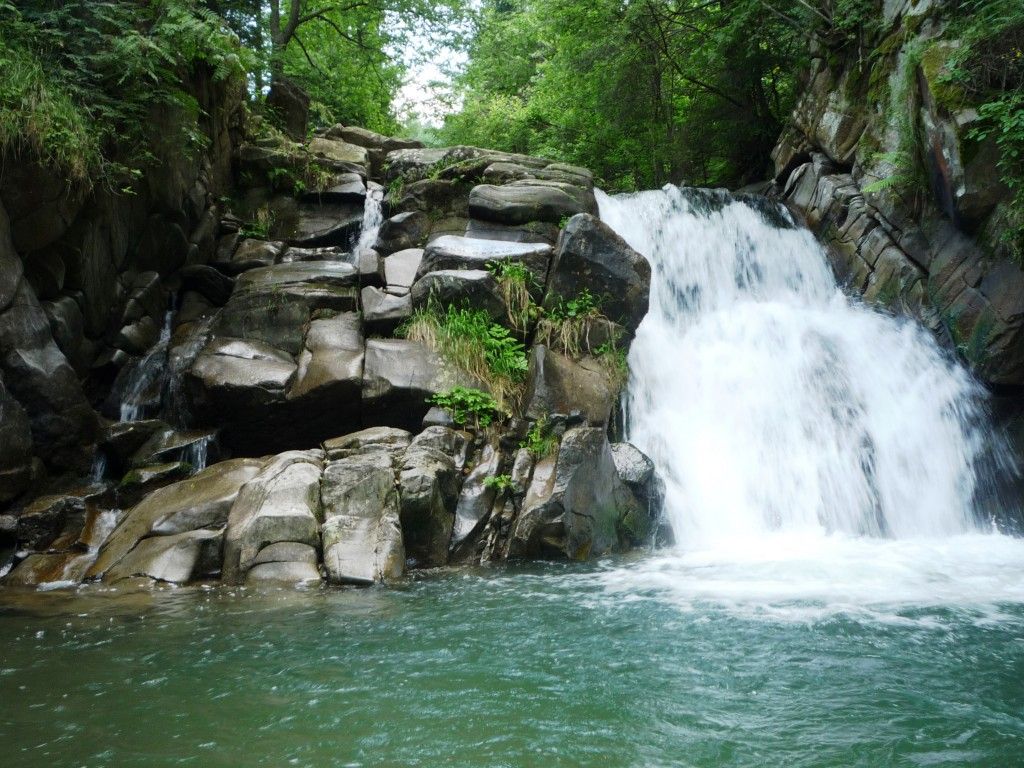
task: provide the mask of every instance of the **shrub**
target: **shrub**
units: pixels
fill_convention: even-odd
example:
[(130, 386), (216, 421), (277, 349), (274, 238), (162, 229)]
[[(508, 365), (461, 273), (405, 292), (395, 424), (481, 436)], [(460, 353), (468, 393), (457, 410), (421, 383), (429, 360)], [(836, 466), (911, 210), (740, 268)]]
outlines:
[(432, 404), (448, 410), (455, 422), (460, 425), (472, 424), (475, 428), (485, 428), (491, 425), (496, 417), (501, 416), (501, 411), (495, 399), (488, 393), (477, 389), (461, 387), (455, 387), (445, 392), (438, 393), (429, 398), (428, 402)]
[(511, 476), (507, 474), (502, 474), (485, 478), (483, 482), (484, 487), (495, 490), (500, 494), (510, 491), (513, 487), (513, 482)]
[(532, 425), (520, 447), (525, 449), (536, 459), (540, 459), (550, 455), (558, 447), (558, 438), (550, 430), (547, 417), (541, 417)]
[(487, 268), (494, 276), (505, 301), (509, 322), (515, 330), (524, 332), (528, 329), (530, 321), (536, 316), (538, 309), (533, 303), (530, 294), (530, 288), (535, 282), (533, 275), (522, 263), (506, 261), (488, 263)]
[(614, 333), (613, 323), (600, 311), (600, 301), (584, 288), (577, 296), (567, 300), (560, 300), (552, 309), (547, 311), (538, 324), (537, 333), (537, 341), (570, 357), (579, 357), (584, 354), (592, 354), (594, 350), (589, 337), (591, 329), (597, 324), (607, 324), (606, 336)]

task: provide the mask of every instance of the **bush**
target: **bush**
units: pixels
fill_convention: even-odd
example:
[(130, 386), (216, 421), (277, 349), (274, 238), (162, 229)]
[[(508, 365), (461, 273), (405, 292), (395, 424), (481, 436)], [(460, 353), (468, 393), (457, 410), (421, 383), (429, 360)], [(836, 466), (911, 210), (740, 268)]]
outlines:
[(588, 289), (583, 289), (580, 294), (568, 300), (560, 300), (553, 309), (547, 311), (538, 324), (537, 333), (537, 341), (570, 357), (579, 357), (584, 354), (591, 354), (595, 352), (589, 337), (591, 329), (595, 324), (605, 323), (608, 327), (606, 336), (614, 333), (614, 327), (611, 321), (601, 312), (599, 300), (590, 293)]
[(501, 415), (501, 411), (496, 401), (490, 394), (477, 389), (461, 387), (455, 387), (445, 392), (434, 394), (427, 402), (445, 409), (451, 414), (454, 421), (460, 425), (470, 424), (477, 428), (485, 428), (491, 425), (495, 419)]
[(547, 417), (541, 417), (532, 425), (520, 447), (525, 449), (537, 460), (548, 456), (554, 452), (558, 445), (558, 438), (550, 430)]
[(531, 300), (530, 288), (535, 282), (533, 275), (522, 263), (507, 261), (487, 263), (487, 268), (494, 276), (502, 293), (507, 309), (507, 315), (510, 323), (515, 330), (523, 332), (527, 331), (531, 320), (537, 315), (538, 309)]
[(500, 408), (505, 409), (518, 400), (528, 367), (526, 351), (522, 343), (515, 339), (507, 328), (492, 322), (486, 312), (465, 307), (448, 306), (442, 309), (432, 302), (425, 308), (419, 310), (399, 329), (399, 333), (409, 339), (422, 342), (438, 352), (453, 364), (485, 385), (493, 394)]

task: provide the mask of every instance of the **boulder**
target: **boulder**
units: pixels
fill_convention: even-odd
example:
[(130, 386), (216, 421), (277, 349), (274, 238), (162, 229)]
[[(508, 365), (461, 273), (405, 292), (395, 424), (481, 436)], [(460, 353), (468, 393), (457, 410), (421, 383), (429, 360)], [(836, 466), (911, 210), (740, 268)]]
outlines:
[(602, 312), (612, 320), (625, 327), (630, 334), (634, 332), (648, 311), (651, 270), (646, 258), (634, 250), (607, 225), (591, 215), (579, 215), (572, 218), (566, 226), (555, 251), (544, 304), (545, 309), (553, 309), (560, 301), (573, 299), (585, 288), (599, 301)]
[(448, 365), (435, 353), (419, 342), (400, 339), (368, 339), (367, 344), (363, 379), (362, 400), (364, 423), (379, 424), (413, 430), (418, 429), (429, 407), (427, 400), (436, 394), (456, 386), (479, 387), (479, 383)]
[(474, 218), (504, 224), (516, 225), (537, 221), (558, 223), (565, 218), (578, 214), (596, 212), (596, 205), (592, 207), (585, 205), (576, 197), (557, 187), (523, 181), (504, 186), (480, 185), (471, 190), (469, 201), (469, 214)]
[(470, 306), (474, 309), (485, 311), (494, 322), (508, 323), (508, 310), (500, 288), (492, 274), (485, 270), (455, 270), (431, 271), (417, 279), (411, 290), (411, 302), (414, 309), (423, 308), (432, 303), (442, 307), (452, 305), (456, 307)]
[(400, 493), (400, 516), (403, 540), (407, 556), (413, 559), (416, 565), (422, 567), (434, 567), (446, 564), (453, 525), (455, 507), (458, 499), (460, 480), (453, 458), (437, 448), (415, 444), (415, 440), (403, 456), (399, 477)]
[(305, 545), (296, 545), (303, 548), (303, 552), (312, 553), (313, 562), (308, 562), (309, 554), (302, 554), (303, 560), (289, 560), (261, 562), (254, 565), (247, 573), (245, 581), (246, 585), (268, 585), (273, 584), (280, 585), (303, 586), (318, 584), (323, 580), (316, 563), (316, 551)]
[(114, 582), (135, 577), (143, 577), (155, 580), (181, 584), (213, 575), (220, 569), (223, 532), (219, 530), (198, 529), (170, 535), (150, 537), (141, 541), (105, 573), (103, 581)]
[(72, 520), (77, 519), (80, 524), (84, 520), (85, 510), (84, 500), (79, 496), (57, 494), (41, 496), (28, 505), (18, 516), (17, 527), (17, 539), (21, 547), (28, 550), (41, 550), (47, 548), (61, 533)]
[(418, 268), (417, 277), (422, 277), (428, 273), (443, 270), (486, 270), (491, 265), (510, 263), (522, 264), (529, 272), (533, 279), (532, 291), (543, 291), (553, 253), (552, 248), (545, 243), (525, 243), (462, 237), (444, 236), (430, 242), (424, 251), (422, 260)]
[(346, 163), (365, 167), (369, 158), (365, 148), (342, 140), (323, 137), (315, 137), (309, 143), (309, 151), (314, 155), (338, 163)]
[(328, 429), (333, 429), (335, 433), (347, 425), (358, 421), (359, 403), (363, 370), (364, 346), (361, 321), (357, 312), (347, 312), (328, 318), (311, 320), (306, 336), (303, 349), (298, 358), (298, 368), (295, 380), (287, 392), (287, 399), (305, 409), (316, 412), (314, 417)]
[(367, 333), (383, 336), (390, 336), (400, 324), (409, 318), (412, 313), (412, 301), (409, 293), (402, 295), (394, 295), (376, 287), (364, 287), (361, 294), (363, 313), (363, 322)]
[[(228, 583), (241, 583), (254, 564), (271, 562), (306, 562), (306, 550), (300, 550), (301, 559), (286, 559), (287, 548), (282, 543), (302, 545), (312, 550), (315, 567), (321, 515), (320, 502), (320, 487), (323, 454), (319, 451), (294, 451), (275, 456), (242, 488), (232, 506), (227, 521), (224, 545), (223, 580)], [(265, 550), (272, 547), (278, 548), (261, 558)]]
[(630, 492), (632, 499), (620, 489), (618, 493), (624, 501), (621, 505), (623, 512), (619, 525), (620, 536), (628, 545), (639, 546), (650, 544), (661, 516), (663, 489), (661, 481), (656, 477), (654, 462), (632, 444), (623, 442), (609, 445), (618, 477)]
[(303, 193), (301, 197), (304, 202), (322, 202), (338, 204), (362, 204), (368, 191), (362, 175), (355, 172), (348, 171), (334, 174), (327, 183), (318, 188)]
[(279, 241), (268, 241), (259, 239), (247, 238), (240, 242), (227, 260), (223, 261), (219, 259), (213, 262), (213, 267), (230, 275), (236, 275), (252, 269), (271, 266), (276, 263), (284, 248), (284, 243)]
[(97, 442), (97, 447), (115, 467), (126, 467), (130, 459), (155, 433), (170, 429), (166, 423), (158, 419), (136, 421), (112, 422), (107, 424), (101, 429)]
[(182, 291), (193, 291), (203, 296), (214, 306), (222, 306), (227, 302), (234, 288), (234, 280), (213, 267), (205, 265), (189, 265), (180, 270), (179, 275), (182, 280)]
[(263, 461), (249, 459), (235, 459), (215, 465), (192, 477), (156, 491), (130, 510), (103, 545), (96, 560), (86, 574), (86, 578), (99, 578), (118, 563), (144, 539), (154, 536), (163, 537), (202, 529), (217, 530), (226, 524), (230, 510), (242, 486), (256, 475), (262, 467)]
[(45, 584), (68, 586), (80, 583), (85, 573), (95, 557), (95, 553), (72, 551), (32, 554), (21, 562), (8, 574), (3, 583), (10, 586), (34, 587)]
[(578, 427), (566, 431), (556, 455), (546, 457), (537, 462), (530, 485), (511, 534), (508, 553), (511, 557), (583, 560), (616, 549), (619, 545), (618, 526), (621, 519), (637, 503), (619, 479), (604, 428)]
[(451, 545), (453, 549), (475, 533), (485, 521), (494, 504), (498, 491), (486, 481), (498, 475), (502, 460), (502, 453), (488, 443), (483, 449), (478, 461), (464, 481), (457, 503), (451, 541)]
[(619, 393), (617, 384), (608, 368), (600, 360), (588, 355), (579, 360), (573, 360), (542, 345), (536, 345), (531, 349), (525, 401), (527, 417), (534, 420), (542, 418), (552, 413), (579, 414), (592, 426), (606, 426)]
[(329, 460), (334, 460), (346, 457), (363, 451), (383, 450), (389, 453), (401, 453), (408, 447), (412, 439), (412, 434), (406, 430), (390, 427), (373, 427), (324, 441), (323, 446)]
[(383, 259), (384, 277), (388, 292), (399, 293), (410, 290), (415, 281), (425, 250), (418, 248), (410, 248), (393, 253)]
[(306, 248), (323, 247), (339, 247), (347, 249), (358, 239), (362, 224), (363, 210), (362, 204), (332, 202), (326, 199), (316, 202), (303, 202), (297, 205), (295, 209), (282, 211), (281, 218), (276, 234), (284, 239), (288, 245)]
[(422, 247), (425, 242), (430, 231), (430, 220), (425, 214), (419, 211), (408, 211), (388, 218), (382, 223), (373, 249), (384, 256), (403, 250)]
[(399, 578), (404, 572), (405, 556), (399, 519), (398, 496), (390, 457), (386, 452), (378, 451), (332, 461), (325, 468), (321, 488), (321, 495), (325, 520), (322, 530), (324, 561), (330, 580), (336, 583), (370, 584)]
[(171, 428), (164, 428), (153, 433), (150, 437), (132, 456), (129, 463), (134, 468), (161, 463), (183, 461), (195, 466), (199, 463), (198, 458), (207, 458), (209, 446), (216, 440), (217, 432), (210, 430), (175, 430)]

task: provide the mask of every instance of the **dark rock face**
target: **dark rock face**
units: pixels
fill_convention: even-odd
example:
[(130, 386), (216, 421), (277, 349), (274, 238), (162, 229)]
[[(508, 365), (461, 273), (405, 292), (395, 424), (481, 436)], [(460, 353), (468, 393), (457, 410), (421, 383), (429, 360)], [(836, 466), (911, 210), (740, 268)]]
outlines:
[[(950, 99), (944, 62), (959, 44), (935, 7), (908, 8), (906, 4), (887, 3), (870, 65), (865, 71), (858, 58), (831, 55), (820, 45), (816, 48), (808, 85), (794, 112), (792, 126), (783, 134), (773, 154), (779, 191), (826, 245), (837, 276), (869, 302), (918, 319), (933, 330), (944, 344), (955, 349), (985, 382), (999, 386), (1024, 385), (1024, 317), (1017, 307), (1024, 292), (1024, 272), (1010, 257), (1002, 237), (1010, 195), (1000, 181), (998, 148), (989, 140), (975, 143), (966, 139), (979, 120), (978, 111), (961, 99)], [(928, 179), (927, 188), (902, 190), (898, 179), (908, 177), (907, 162), (920, 167)], [(908, 160), (897, 113), (922, 140)], [(891, 83), (906, 81), (901, 91)]]
[(474, 188), (469, 198), (469, 214), (475, 218), (502, 224), (517, 225), (537, 221), (555, 223), (579, 213), (596, 213), (596, 203), (588, 206), (576, 196), (559, 187), (532, 183), (514, 182), (503, 186), (480, 185)]
[(439, 270), (426, 273), (416, 281), (411, 290), (411, 302), (414, 309), (425, 307), (432, 302), (440, 306), (469, 306), (485, 311), (494, 322), (507, 322), (507, 307), (496, 281), (491, 273), (485, 270)]
[(302, 88), (289, 79), (279, 76), (274, 79), (266, 100), (267, 107), (275, 113), (289, 136), (296, 141), (305, 140), (309, 115), (310, 97)]
[(605, 315), (632, 334), (648, 311), (651, 272), (649, 263), (606, 225), (591, 215), (580, 215), (572, 218), (565, 227), (554, 254), (544, 307), (552, 310), (558, 301), (572, 299), (585, 288), (598, 300)]
[(537, 420), (553, 413), (568, 414), (579, 414), (590, 426), (606, 427), (618, 394), (618, 390), (607, 368), (594, 358), (587, 356), (579, 360), (573, 360), (542, 345), (535, 345), (531, 352), (525, 401), (526, 405), (525, 416)]

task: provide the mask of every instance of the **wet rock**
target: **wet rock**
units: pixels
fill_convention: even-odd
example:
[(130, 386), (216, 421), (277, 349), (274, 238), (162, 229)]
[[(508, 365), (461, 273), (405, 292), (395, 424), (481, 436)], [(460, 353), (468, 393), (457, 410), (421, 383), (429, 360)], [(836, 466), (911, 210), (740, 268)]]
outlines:
[(240, 242), (226, 261), (216, 260), (212, 266), (230, 275), (236, 275), (252, 269), (271, 266), (276, 263), (284, 248), (284, 243), (279, 241), (270, 241), (248, 238)]
[(227, 302), (234, 288), (234, 280), (213, 267), (205, 265), (190, 265), (183, 268), (179, 273), (184, 291), (193, 291), (204, 297), (214, 306), (221, 306)]
[(99, 578), (117, 564), (145, 538), (154, 536), (163, 537), (202, 529), (217, 530), (226, 524), (231, 507), (243, 485), (258, 474), (263, 465), (263, 461), (248, 459), (235, 459), (215, 465), (192, 477), (156, 491), (130, 510), (121, 521), (101, 549), (96, 561), (87, 571), (86, 578)]
[(318, 203), (300, 203), (294, 212), (282, 217), (284, 221), (280, 230), (280, 236), (284, 238), (288, 245), (305, 248), (326, 247), (339, 247), (348, 250), (358, 236), (362, 222), (362, 206), (349, 203), (333, 203), (325, 201)]
[(459, 490), (459, 478), (453, 458), (434, 447), (416, 445), (415, 441), (404, 454), (399, 476), (400, 492), (400, 520), (406, 553), (419, 567), (434, 567), (446, 564)]
[(330, 580), (337, 583), (369, 584), (399, 578), (404, 572), (405, 555), (399, 518), (398, 497), (391, 460), (386, 452), (372, 452), (367, 454), (352, 456), (329, 463), (325, 469), (321, 489), (321, 495), (325, 519), (322, 530), (324, 561)]
[(300, 400), (303, 408), (317, 412), (316, 419), (328, 423), (337, 431), (358, 420), (359, 402), (363, 370), (364, 344), (360, 319), (358, 313), (343, 313), (330, 318), (319, 319), (311, 321), (305, 340), (305, 346), (298, 359), (298, 368), (295, 380), (287, 394), (288, 400), (298, 404)]
[(73, 517), (84, 521), (85, 503), (81, 497), (64, 495), (46, 495), (36, 499), (23, 510), (18, 517), (17, 536), (20, 547), (30, 550), (42, 550), (49, 546), (65, 528)]
[(208, 430), (177, 430), (166, 428), (154, 432), (150, 437), (131, 457), (130, 466), (137, 468), (167, 462), (186, 462), (193, 466), (204, 462), (209, 456), (208, 451), (216, 438), (216, 431)]
[(123, 467), (127, 465), (131, 456), (135, 454), (154, 434), (170, 429), (166, 423), (158, 419), (108, 423), (101, 429), (97, 443), (98, 449), (104, 453), (109, 461), (116, 467)]
[(555, 252), (544, 303), (545, 309), (553, 309), (559, 301), (570, 300), (586, 289), (599, 301), (602, 313), (633, 334), (648, 311), (651, 270), (646, 258), (635, 251), (608, 226), (590, 214), (572, 217), (566, 226)]
[(335, 175), (323, 188), (311, 190), (302, 195), (303, 200), (309, 202), (323, 202), (337, 204), (361, 204), (365, 199), (367, 192), (367, 188), (362, 176), (358, 173), (352, 172), (343, 172)]
[(104, 581), (113, 582), (134, 577), (145, 577), (154, 580), (181, 584), (213, 575), (220, 569), (220, 557), (223, 535), (221, 530), (198, 529), (176, 534), (150, 537), (139, 542), (131, 551), (108, 570), (104, 576)]
[[(313, 563), (302, 561), (283, 561), (265, 562), (254, 565), (247, 573), (245, 583), (249, 585), (267, 585), (274, 584), (298, 586), (306, 586), (320, 583), (322, 578), (314, 559)], [(306, 548), (313, 553), (315, 559), (315, 552), (310, 548)]]
[(81, 582), (87, 569), (95, 558), (95, 553), (71, 551), (71, 552), (44, 553), (32, 554), (15, 567), (4, 580), (4, 584), (11, 586), (35, 587), (44, 584), (59, 584), (70, 586)]
[(603, 429), (580, 427), (566, 431), (556, 455), (541, 459), (535, 466), (532, 479), (511, 536), (509, 552), (511, 557), (585, 559), (618, 548), (618, 525), (631, 496), (618, 477), (610, 448)]
[(193, 468), (191, 464), (181, 461), (174, 461), (165, 463), (139, 467), (131, 470), (122, 478), (117, 490), (118, 504), (126, 506), (132, 506), (137, 503), (149, 493), (159, 488), (170, 484), (190, 474)]
[[(316, 561), (315, 549), (319, 544), (320, 510), (320, 487), (323, 454), (319, 451), (296, 451), (281, 454), (273, 458), (240, 491), (228, 517), (225, 537), (223, 578), (226, 583), (242, 583), (251, 568), (259, 562), (284, 562), (285, 548), (279, 546), (283, 542), (308, 546), (313, 552), (313, 565)], [(279, 547), (260, 559), (264, 551), (273, 546)]]
[(501, 453), (489, 444), (483, 448), (480, 458), (464, 482), (457, 502), (451, 540), (451, 545), (453, 549), (475, 533), (489, 514), (497, 496), (497, 490), (492, 484), (488, 484), (488, 479), (497, 476), (502, 459)]

